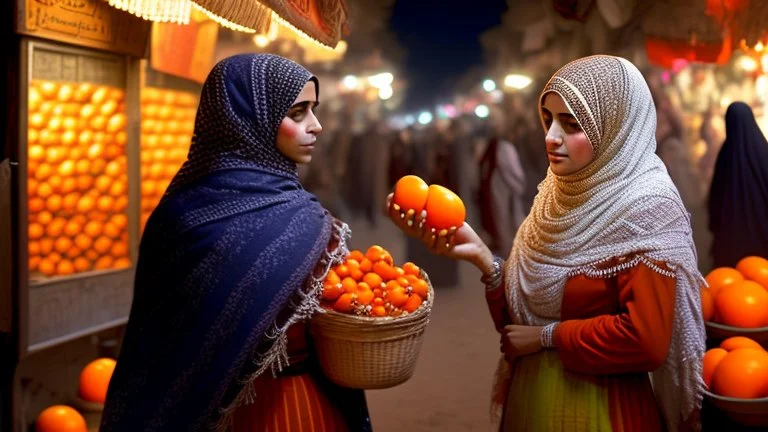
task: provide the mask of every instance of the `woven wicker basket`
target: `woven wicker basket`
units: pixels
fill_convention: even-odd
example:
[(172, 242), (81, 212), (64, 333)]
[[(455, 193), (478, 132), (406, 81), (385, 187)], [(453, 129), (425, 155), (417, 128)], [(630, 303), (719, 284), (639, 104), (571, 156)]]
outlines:
[(427, 281), (429, 290), (428, 298), (415, 312), (399, 317), (362, 317), (330, 311), (315, 316), (310, 322), (310, 331), (316, 343), (316, 349), (320, 365), (327, 377), (338, 385), (351, 388), (368, 389), (380, 389), (394, 387), (406, 381), (413, 375), (434, 300), (434, 290), (425, 273), (422, 277)]

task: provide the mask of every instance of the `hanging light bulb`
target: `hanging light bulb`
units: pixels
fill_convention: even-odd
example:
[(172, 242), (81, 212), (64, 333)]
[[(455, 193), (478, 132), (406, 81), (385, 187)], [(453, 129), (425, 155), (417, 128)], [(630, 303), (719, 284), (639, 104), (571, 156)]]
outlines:
[(132, 14), (145, 20), (164, 23), (189, 24), (190, 20), (192, 3), (188, 0), (108, 0), (109, 5)]

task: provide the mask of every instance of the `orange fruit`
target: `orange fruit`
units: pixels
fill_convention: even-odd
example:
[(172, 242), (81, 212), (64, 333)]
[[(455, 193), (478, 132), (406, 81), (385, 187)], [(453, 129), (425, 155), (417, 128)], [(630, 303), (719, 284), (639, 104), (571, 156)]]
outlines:
[(72, 240), (68, 237), (60, 237), (55, 240), (54, 246), (56, 251), (62, 254), (66, 254), (73, 245)]
[(124, 195), (116, 198), (114, 204), (114, 211), (117, 212), (123, 212), (127, 209), (128, 205), (128, 197)]
[(357, 289), (357, 282), (353, 279), (351, 277), (347, 277), (343, 279), (342, 279), (341, 283), (343, 291), (349, 293), (353, 293), (358, 290)]
[(127, 268), (131, 266), (131, 262), (130, 258), (126, 257), (122, 257), (124, 258), (119, 258), (115, 260), (113, 264), (113, 268), (121, 269), (123, 268)]
[(426, 182), (419, 177), (414, 175), (407, 175), (398, 180), (394, 188), (393, 203), (398, 205), (403, 211), (414, 210), (418, 215), (425, 207), (429, 192), (429, 187)]
[(744, 276), (736, 269), (729, 267), (722, 267), (712, 270), (705, 278), (708, 284), (713, 301), (717, 296), (719, 290), (725, 286), (740, 282), (744, 280)]
[(406, 262), (402, 267), (406, 275), (410, 275), (417, 276), (417, 278), (420, 274), (420, 269), (418, 266), (411, 262)]
[(57, 265), (56, 274), (62, 276), (72, 275), (75, 270), (74, 266), (72, 262), (68, 260), (61, 260)]
[(466, 214), (466, 210), (463, 202), (454, 192), (440, 185), (430, 185), (428, 196), (425, 206), (427, 212), (426, 223), (430, 228), (438, 229), (438, 230), (461, 226), (465, 220)]
[(356, 299), (359, 305), (370, 305), (374, 298), (374, 294), (370, 287), (366, 283), (362, 282), (358, 285), (356, 293)]
[(75, 207), (79, 213), (86, 213), (92, 210), (95, 206), (95, 202), (93, 198), (89, 196), (82, 196)]
[(704, 321), (711, 321), (714, 315), (714, 302), (709, 288), (701, 288), (701, 303), (702, 313)]
[(394, 268), (390, 265), (383, 261), (377, 261), (373, 266), (373, 271), (381, 277), (385, 281), (389, 281), (398, 277), (398, 275)]
[(355, 294), (349, 292), (345, 292), (339, 296), (337, 300), (333, 303), (333, 309), (338, 312), (347, 313), (351, 312), (353, 308), (353, 303), (355, 299)]
[(30, 271), (34, 271), (38, 269), (37, 268), (42, 258), (38, 256), (34, 256), (30, 255), (29, 261), (28, 264), (28, 268)]
[(385, 306), (379, 305), (378, 306), (374, 306), (371, 311), (371, 315), (374, 316), (378, 317), (382, 317), (387, 315), (387, 311)]
[(38, 271), (44, 275), (49, 277), (54, 275), (56, 272), (56, 268), (54, 263), (48, 258), (42, 258), (38, 265)]
[(417, 295), (411, 295), (403, 306), (402, 309), (407, 312), (413, 312), (417, 310), (421, 305), (423, 301), (421, 297)]
[(73, 264), (75, 268), (76, 271), (81, 273), (84, 272), (89, 271), (91, 268), (91, 264), (89, 260), (83, 257), (77, 257), (76, 259), (75, 257)]
[(30, 256), (34, 256), (39, 255), (41, 251), (40, 244), (39, 242), (35, 241), (29, 241), (28, 244), (28, 253)]
[(74, 243), (76, 247), (82, 250), (86, 250), (90, 248), (92, 244), (92, 238), (85, 234), (79, 234), (74, 238)]
[(53, 220), (53, 216), (50, 212), (44, 211), (43, 211), (37, 214), (37, 222), (41, 224), (46, 225), (52, 221)]
[(101, 254), (106, 254), (111, 249), (113, 241), (109, 238), (104, 236), (99, 236), (93, 244), (93, 249)]
[[(402, 307), (408, 300), (410, 296), (408, 294), (406, 288), (399, 285), (392, 285), (392, 288), (389, 288), (390, 285), (388, 284), (387, 296), (387, 300), (395, 307)], [(395, 281), (389, 282), (391, 283)]]
[(108, 195), (103, 196), (99, 197), (96, 203), (96, 208), (101, 211), (108, 212), (113, 212), (114, 198)]
[(359, 250), (352, 250), (347, 258), (348, 259), (353, 259), (359, 263), (365, 258), (364, 254)]
[(384, 282), (381, 276), (376, 273), (372, 272), (364, 275), (363, 280), (367, 285), (373, 288), (380, 287), (384, 287)]
[(428, 285), (426, 281), (418, 279), (411, 283), (412, 293), (419, 295), (422, 299), (426, 300), (428, 296)]
[(363, 272), (359, 268), (359, 262), (353, 259), (348, 258), (345, 262), (345, 264), (349, 270), (349, 276), (353, 278), (356, 281), (360, 281), (363, 276)]
[(62, 194), (67, 194), (73, 192), (77, 190), (77, 179), (73, 177), (68, 177), (63, 179), (62, 184), (60, 188)]
[(28, 209), (30, 213), (36, 213), (40, 212), (44, 210), (46, 206), (46, 201), (40, 198), (31, 198), (28, 202)]
[(82, 415), (73, 408), (65, 405), (54, 405), (43, 410), (36, 419), (35, 424), (35, 432), (87, 432), (87, 427), (86, 422)]
[(128, 219), (127, 215), (123, 214), (115, 214), (110, 218), (110, 222), (120, 229), (125, 229), (128, 225)]
[(754, 281), (758, 283), (768, 290), (768, 259), (756, 256), (751, 256), (743, 258), (737, 265), (736, 269), (743, 274), (746, 279)]
[(712, 377), (712, 388), (715, 393), (723, 396), (744, 399), (752, 399), (768, 396), (768, 351), (748, 348), (742, 348), (730, 352), (719, 362)]
[(720, 348), (715, 348), (707, 351), (703, 357), (703, 363), (702, 374), (703, 380), (708, 389), (710, 388), (712, 377), (720, 361), (728, 354), (727, 350)]
[(366, 258), (363, 258), (360, 262), (360, 270), (364, 272), (365, 273), (372, 271), (373, 267), (373, 265), (372, 261)]
[(45, 256), (45, 255), (49, 255), (53, 251), (54, 245), (54, 240), (48, 237), (43, 237), (45, 238), (40, 239), (39, 243), (40, 245), (40, 253)]
[(755, 328), (768, 325), (768, 292), (759, 283), (752, 281), (746, 280), (722, 288), (715, 299), (715, 308), (721, 323), (726, 325), (743, 328)]
[(46, 234), (53, 238), (59, 237), (62, 233), (66, 225), (66, 221), (62, 218), (55, 218), (51, 223), (46, 226)]
[(331, 269), (329, 271), (325, 281), (327, 283), (334, 284), (339, 284), (341, 283), (341, 279), (335, 271), (335, 270)]
[(323, 289), (322, 296), (323, 300), (332, 301), (338, 299), (340, 295), (344, 292), (340, 283), (331, 283), (327, 281), (323, 284)]
[(755, 341), (747, 337), (739, 336), (735, 336), (726, 339), (721, 342), (720, 347), (726, 351), (731, 351), (742, 348), (746, 348), (763, 349), (761, 345)]
[(28, 227), (28, 235), (29, 239), (34, 240), (40, 239), (42, 238), (44, 234), (44, 230), (43, 226), (37, 223), (31, 223)]
[(89, 363), (82, 371), (80, 375), (78, 394), (83, 400), (102, 404), (106, 401), (107, 389), (116, 365), (115, 360), (108, 358), (100, 358)]
[(44, 147), (39, 145), (34, 145), (29, 147), (29, 153), (28, 155), (30, 160), (37, 161), (41, 161), (44, 159), (45, 153)]
[(70, 259), (74, 259), (81, 256), (83, 251), (76, 247), (72, 247), (66, 252), (66, 257)]
[(110, 252), (113, 258), (122, 258), (128, 256), (129, 249), (128, 248), (128, 244), (125, 242), (115, 242), (112, 247)]
[(339, 277), (343, 279), (343, 278), (347, 278), (349, 275), (349, 269), (346, 264), (341, 264), (336, 267), (335, 270)]
[(98, 258), (94, 264), (94, 269), (97, 270), (105, 270), (113, 268), (114, 260), (111, 256), (103, 256), (99, 258)]

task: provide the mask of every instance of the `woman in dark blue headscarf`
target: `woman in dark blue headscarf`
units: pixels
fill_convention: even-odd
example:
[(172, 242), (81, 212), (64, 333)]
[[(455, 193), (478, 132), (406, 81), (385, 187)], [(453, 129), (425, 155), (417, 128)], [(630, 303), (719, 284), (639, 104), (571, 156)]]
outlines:
[(758, 126), (751, 108), (742, 102), (735, 102), (730, 105), (726, 113), (726, 138), (717, 158), (709, 198), (709, 227), (713, 234), (712, 254), (714, 267), (728, 266), (733, 267), (744, 257), (754, 255), (768, 258), (768, 143)]
[[(238, 55), (217, 63), (204, 84), (195, 123), (195, 131), (188, 158), (149, 219), (141, 241), (132, 308), (122, 347), (110, 385), (100, 431), (203, 431), (217, 428), (262, 431), (265, 421), (281, 430), (371, 430), (363, 392), (334, 386), (318, 370), (302, 322), (318, 311), (322, 282), (330, 267), (342, 261), (346, 254), (347, 226), (335, 220), (299, 182), (295, 164), (309, 162), (317, 134), (322, 130), (313, 112), (319, 92), (317, 79), (298, 64), (274, 55)], [(288, 400), (285, 392), (301, 390), (302, 403), (282, 405), (276, 399)], [(281, 387), (281, 380), (301, 379)]]

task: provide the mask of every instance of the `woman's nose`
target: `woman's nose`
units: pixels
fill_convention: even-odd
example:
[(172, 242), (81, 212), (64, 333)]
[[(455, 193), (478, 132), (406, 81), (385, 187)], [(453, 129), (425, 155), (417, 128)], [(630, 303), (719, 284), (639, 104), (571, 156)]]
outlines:
[(563, 144), (562, 134), (557, 131), (553, 125), (547, 132), (545, 139), (545, 143), (549, 146), (559, 146)]
[(321, 133), (323, 129), (321, 124), (313, 112), (310, 111), (310, 116), (311, 114), (312, 120), (309, 125), (307, 131), (309, 133), (311, 133), (317, 135)]

